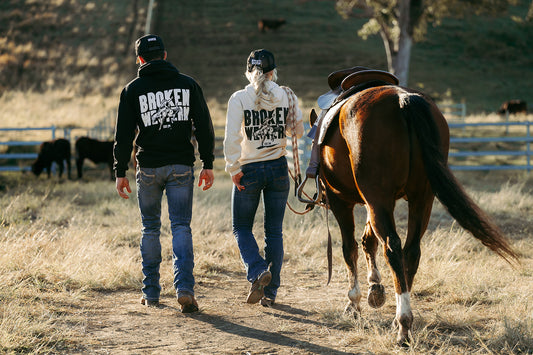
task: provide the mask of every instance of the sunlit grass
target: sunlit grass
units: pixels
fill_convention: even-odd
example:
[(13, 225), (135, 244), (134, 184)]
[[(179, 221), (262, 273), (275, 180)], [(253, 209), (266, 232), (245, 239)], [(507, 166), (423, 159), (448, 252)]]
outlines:
[[(140, 222), (135, 195), (127, 201), (117, 197), (113, 182), (107, 180), (107, 172), (100, 174), (93, 168), (82, 181), (66, 181), (54, 177), (49, 180), (19, 173), (0, 175), (0, 249), (10, 251), (0, 254), (0, 351), (23, 352), (58, 351), (75, 345), (84, 328), (84, 317), (77, 307), (90, 292), (139, 291), (141, 283), (139, 246)], [(467, 187), (469, 193), (505, 232), (523, 258), (523, 269), (513, 270), (458, 226), (439, 203), (435, 202), (432, 219), (422, 245), (422, 259), (413, 290), (415, 317), (412, 352), (450, 353), (475, 352), (483, 348), (486, 352), (521, 353), (532, 346), (532, 300), (530, 291), (533, 278), (530, 216), (533, 209), (533, 178), (525, 172), (462, 172), (455, 174)], [(192, 226), (194, 237), (197, 281), (207, 283), (222, 279), (243, 278), (243, 268), (231, 229), (230, 212), (231, 181), (223, 170), (223, 161), (219, 159), (215, 165), (216, 183), (209, 192), (196, 189)], [(355, 320), (343, 314), (348, 284), (341, 248), (341, 238), (334, 216), (329, 212), (328, 221), (333, 241), (333, 266), (332, 289), (323, 290), (332, 301), (325, 309), (321, 299), (309, 310), (329, 327), (348, 330), (342, 342), (351, 348), (381, 353), (396, 349), (390, 327), (394, 311), (392, 278), (380, 252), (378, 260), (389, 300), (382, 310), (373, 310), (363, 302), (362, 318)], [(327, 265), (325, 254), (328, 230), (323, 209), (316, 209), (302, 217), (287, 210), (284, 227), (285, 241), (284, 278), (294, 278), (301, 288), (316, 292), (318, 286), (326, 283)], [(116, 105), (116, 98), (86, 97), (76, 109), (87, 120), (71, 119), (76, 99), (67, 92), (57, 91), (46, 96), (35, 93), (11, 93), (0, 98), (0, 102), (13, 107), (13, 117), (23, 117), (13, 125), (23, 127), (32, 114), (44, 125), (60, 122), (66, 127), (73, 125), (93, 126), (89, 119), (98, 118)], [(173, 296), (169, 224), (164, 203), (162, 232), (163, 260), (161, 267), (162, 296)], [(225, 121), (225, 103), (208, 100), (215, 126), (223, 126)], [(406, 202), (398, 201), (396, 215), (398, 231), (404, 236), (407, 226)], [(357, 241), (361, 235), (366, 217), (365, 208), (357, 207), (355, 211)], [(360, 249), (359, 276), (362, 292), (366, 292), (366, 265)], [(28, 99), (41, 103), (46, 108), (25, 113), (21, 102)], [(254, 230), (262, 244), (262, 212), (260, 208)], [(290, 191), (290, 204), (299, 211), (304, 209)], [(276, 329), (295, 327), (281, 320)], [(467, 121), (477, 122), (484, 117), (468, 116)]]
[[(128, 201), (117, 198), (113, 183), (105, 180), (60, 182), (56, 179), (39, 179), (36, 185), (33, 177), (8, 174), (0, 180), (5, 192), (0, 197), (0, 249), (8, 251), (0, 254), (0, 350), (5, 351), (26, 351), (35, 352), (61, 349), (75, 343), (83, 328), (83, 317), (75, 307), (89, 292), (138, 291), (140, 287), (140, 257), (138, 249), (140, 222), (134, 194)], [(501, 184), (486, 177), (487, 192), (470, 190), (475, 199), (500, 222), (509, 219), (515, 224), (510, 227), (504, 222), (502, 227), (523, 257), (522, 269), (514, 270), (447, 218), (439, 218), (443, 208), (435, 202), (436, 223), (431, 225), (423, 240), (421, 265), (415, 280), (412, 303), (415, 311), (412, 352), (450, 353), (484, 351), (502, 353), (521, 353), (533, 346), (531, 286), (533, 282), (530, 214), (533, 207), (531, 179), (522, 177), (518, 181)], [(242, 265), (231, 229), (229, 202), (232, 181), (219, 170), (214, 188), (205, 192), (196, 189), (192, 227), (194, 236), (197, 280), (206, 282), (219, 278), (243, 277)], [(341, 251), (340, 236), (334, 218), (330, 215), (330, 227), (334, 243), (334, 270), (331, 289), (321, 289), (333, 299), (327, 308), (319, 301), (308, 311), (318, 315), (328, 327), (348, 329), (343, 343), (353, 348), (380, 353), (395, 349), (390, 327), (394, 311), (394, 298), (390, 273), (380, 252), (377, 258), (389, 299), (382, 310), (373, 310), (363, 302), (362, 318), (356, 320), (342, 313), (348, 285)], [(285, 225), (285, 256), (284, 277), (300, 280), (302, 286), (317, 291), (306, 279), (320, 277), (319, 284), (326, 284), (325, 244), (327, 233), (323, 210), (316, 210), (302, 217), (287, 211)], [(170, 229), (164, 204), (162, 234), (163, 250), (162, 277), (163, 295), (173, 295), (170, 247)], [(366, 268), (361, 250), (359, 261), (359, 278), (364, 295), (366, 291)], [(358, 241), (365, 219), (364, 208), (356, 209), (356, 237)], [(398, 229), (405, 232), (405, 204), (398, 204)], [(281, 321), (275, 325), (279, 330), (294, 326)], [(256, 233), (261, 244), (262, 232), (259, 222)]]

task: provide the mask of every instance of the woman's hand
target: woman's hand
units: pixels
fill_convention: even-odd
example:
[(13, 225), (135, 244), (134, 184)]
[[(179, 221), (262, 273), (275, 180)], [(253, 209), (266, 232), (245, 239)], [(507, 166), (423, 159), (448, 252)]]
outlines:
[(243, 175), (244, 175), (242, 171), (232, 176), (232, 180), (234, 184), (240, 192), (246, 188), (244, 186), (240, 184), (241, 179)]

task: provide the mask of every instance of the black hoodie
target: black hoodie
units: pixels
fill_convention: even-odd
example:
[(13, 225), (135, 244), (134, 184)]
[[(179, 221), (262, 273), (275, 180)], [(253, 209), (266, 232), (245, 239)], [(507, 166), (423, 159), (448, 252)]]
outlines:
[[(137, 149), (136, 159), (140, 167), (154, 168), (172, 164), (180, 164), (192, 166), (195, 160), (194, 147), (191, 141), (192, 130), (194, 125), (194, 134), (198, 143), (198, 150), (205, 169), (212, 169), (214, 158), (214, 132), (209, 111), (200, 86), (190, 77), (182, 74), (171, 63), (164, 60), (154, 60), (139, 66), (138, 77), (125, 86), (121, 93), (115, 132), (114, 160), (114, 169), (117, 177), (125, 177), (133, 146), (134, 138)], [(140, 130), (135, 140), (135, 133), (136, 129)]]

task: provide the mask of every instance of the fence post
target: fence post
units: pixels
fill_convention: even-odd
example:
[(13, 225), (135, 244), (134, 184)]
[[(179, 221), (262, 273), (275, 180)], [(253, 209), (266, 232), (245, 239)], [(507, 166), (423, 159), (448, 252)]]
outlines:
[(530, 172), (531, 170), (531, 164), (530, 160), (531, 155), (530, 144), (531, 137), (530, 132), (530, 127), (531, 123), (529, 120), (527, 123), (527, 134), (526, 132), (527, 141), (526, 145), (527, 155), (526, 160), (527, 158), (527, 171)]
[(71, 128), (63, 128), (63, 137), (69, 141), (71, 141)]
[[(506, 119), (506, 123), (509, 123), (510, 120), (509, 119), (510, 117), (509, 112), (510, 111), (506, 110), (505, 115)], [(506, 129), (505, 134), (508, 135), (509, 133), (509, 125), (506, 125)]]

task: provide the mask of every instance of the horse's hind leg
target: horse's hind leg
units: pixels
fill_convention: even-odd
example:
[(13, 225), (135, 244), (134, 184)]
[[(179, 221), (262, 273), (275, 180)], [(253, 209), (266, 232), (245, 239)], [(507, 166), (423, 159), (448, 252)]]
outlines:
[(411, 291), (415, 275), (417, 271), (421, 254), (420, 245), (421, 239), (427, 228), (431, 213), (434, 196), (429, 185), (424, 195), (415, 197), (409, 197), (408, 201), (409, 211), (407, 237), (403, 249), (403, 256), (405, 264), (405, 275), (409, 292)]
[(378, 240), (372, 229), (370, 220), (368, 220), (365, 227), (362, 237), (362, 245), (366, 260), (368, 273), (367, 277), (369, 285), (367, 300), (369, 305), (374, 308), (380, 308), (385, 302), (386, 297), (385, 294), (385, 290), (381, 282), (381, 276), (376, 264), (376, 254), (378, 246)]
[(355, 241), (354, 232), (355, 228), (353, 212), (354, 204), (350, 204), (336, 197), (332, 192), (327, 195), (330, 207), (339, 225), (342, 237), (342, 245), (343, 255), (349, 275), (349, 283), (350, 289), (348, 293), (349, 301), (345, 308), (345, 313), (352, 313), (355, 317), (360, 311), (360, 301), (362, 297), (357, 278), (357, 270), (358, 248), (357, 242)]
[(413, 318), (410, 302), (410, 297), (405, 276), (404, 269), (401, 241), (395, 229), (394, 217), (393, 213), (394, 207), (394, 201), (388, 207), (381, 204), (371, 204), (367, 202), (367, 209), (372, 228), (383, 244), (385, 258), (391, 269), (394, 282), (394, 286), (396, 295), (396, 313), (394, 325), (399, 327), (397, 340), (400, 345), (405, 345), (409, 343), (409, 332), (412, 326)]

